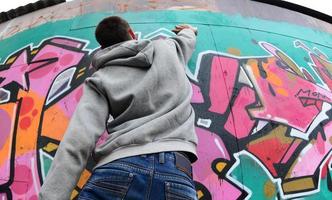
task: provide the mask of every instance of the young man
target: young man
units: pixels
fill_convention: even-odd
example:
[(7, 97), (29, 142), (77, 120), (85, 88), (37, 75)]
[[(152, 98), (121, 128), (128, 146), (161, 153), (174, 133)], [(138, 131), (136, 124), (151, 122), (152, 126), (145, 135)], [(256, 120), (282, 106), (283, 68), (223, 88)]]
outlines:
[[(197, 139), (194, 128), (194, 112), (190, 104), (192, 92), (191, 85), (186, 76), (185, 69), (194, 49), (196, 40), (196, 29), (188, 25), (177, 25), (173, 31), (178, 35), (169, 39), (152, 41), (146, 40), (135, 40), (135, 35), (127, 22), (120, 17), (112, 16), (101, 21), (95, 30), (96, 38), (102, 47), (95, 55), (92, 62), (97, 71), (85, 81), (83, 95), (72, 118), (64, 138), (59, 147), (47, 177), (40, 192), (40, 200), (67, 200), (77, 183), (90, 155), (96, 160), (97, 165), (88, 181), (81, 191), (79, 199), (108, 199), (149, 199), (153, 200), (164, 199), (197, 199), (193, 181), (191, 163), (197, 159), (196, 154)], [(97, 141), (106, 128), (109, 134), (107, 140), (101, 146), (95, 147)], [(114, 118), (108, 123), (109, 114)]]

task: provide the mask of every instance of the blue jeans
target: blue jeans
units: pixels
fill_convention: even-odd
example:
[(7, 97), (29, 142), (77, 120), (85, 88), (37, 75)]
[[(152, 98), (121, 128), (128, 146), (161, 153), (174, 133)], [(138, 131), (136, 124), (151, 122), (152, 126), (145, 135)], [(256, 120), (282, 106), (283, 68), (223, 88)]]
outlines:
[(171, 152), (167, 152), (163, 153), (159, 153), (136, 156), (120, 159), (109, 163), (97, 168), (93, 171), (92, 175), (82, 190), (79, 196), (78, 200), (121, 200), (119, 199), (134, 200), (197, 200), (196, 192), (193, 180), (190, 176), (177, 168), (175, 164), (175, 154)]

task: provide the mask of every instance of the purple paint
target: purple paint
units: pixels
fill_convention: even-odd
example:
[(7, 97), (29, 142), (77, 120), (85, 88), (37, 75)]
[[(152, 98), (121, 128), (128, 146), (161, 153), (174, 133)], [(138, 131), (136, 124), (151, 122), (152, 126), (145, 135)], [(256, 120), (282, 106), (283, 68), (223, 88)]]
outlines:
[(0, 144), (0, 148), (1, 150), (9, 138), (8, 137), (10, 136), (11, 124), (11, 119), (8, 113), (5, 111), (1, 109), (0, 110), (0, 138), (1, 136)]

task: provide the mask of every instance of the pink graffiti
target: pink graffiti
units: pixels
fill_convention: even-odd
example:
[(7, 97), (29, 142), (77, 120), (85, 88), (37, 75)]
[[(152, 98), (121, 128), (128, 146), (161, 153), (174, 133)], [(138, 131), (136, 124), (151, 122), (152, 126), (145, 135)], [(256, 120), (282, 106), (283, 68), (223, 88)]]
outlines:
[[(322, 101), (332, 103), (332, 94), (328, 91), (300, 77), (293, 74), (293, 73), (279, 67), (274, 59), (266, 64), (264, 68), (258, 70), (264, 70), (268, 77), (273, 76), (278, 77), (278, 81), (273, 82), (266, 78), (256, 74), (255, 77), (251, 77), (256, 83), (256, 88), (261, 100), (264, 104), (262, 108), (251, 110), (250, 113), (256, 118), (275, 121), (283, 124), (287, 124), (303, 132), (306, 132), (310, 125), (317, 116), (320, 111), (320, 107), (315, 107), (321, 104)], [(298, 112), (280, 112), (279, 108), (285, 108), (291, 105), (293, 109)], [(247, 70), (253, 71), (255, 66), (246, 65)], [(273, 49), (277, 52), (277, 48), (270, 45), (269, 50)], [(285, 92), (281, 94), (276, 92), (281, 89)], [(310, 96), (304, 95), (304, 92), (309, 92)], [(310, 99), (312, 103), (308, 102)]]
[(233, 58), (221, 57), (213, 57), (212, 64), (211, 63), (210, 93), (209, 93), (211, 104), (209, 111), (218, 113), (223, 114), (227, 110), (233, 89), (236, 80), (237, 74), (239, 69), (238, 60)]
[(329, 88), (331, 91), (332, 89), (332, 77), (331, 72), (328, 71), (326, 65), (330, 65), (329, 66), (330, 69), (332, 66), (332, 64), (329, 62), (317, 56), (315, 53), (309, 52), (309, 56), (313, 62), (314, 64), (315, 69), (318, 73), (324, 82)]
[(297, 149), (300, 144), (300, 142), (293, 141), (293, 142), (290, 146), (287, 151), (284, 155), (282, 161), (281, 159), (281, 163), (285, 164), (286, 163), (288, 162), (291, 157), (294, 153), (296, 149)]
[[(239, 58), (211, 52), (201, 55), (200, 64), (204, 63), (205, 71), (200, 71), (197, 75), (198, 83), (209, 81), (208, 86), (198, 85), (199, 89), (195, 88), (196, 94), (201, 94), (204, 100), (193, 100), (194, 105), (205, 105), (198, 107), (207, 109), (203, 117), (213, 119), (211, 128), (212, 132), (202, 129), (197, 129), (199, 136), (199, 161), (194, 165), (195, 179), (206, 186), (212, 195), (218, 192), (225, 198), (223, 191), (227, 188), (223, 184), (230, 183), (234, 187), (232, 199), (238, 198), (237, 194), (244, 194), (235, 183), (227, 177), (230, 168), (225, 168), (222, 174), (213, 170), (216, 166), (216, 160), (220, 159), (229, 165), (234, 165), (234, 153), (241, 151), (246, 151), (256, 158), (263, 167), (276, 179), (281, 179), (281, 189), (287, 187), (286, 191), (281, 191), (282, 198), (288, 195), (299, 197), (304, 192), (317, 190), (319, 179), (318, 175), (331, 157), (330, 152), (332, 151), (331, 142), (332, 123), (328, 122), (332, 101), (332, 93), (314, 82), (313, 76), (304, 69), (302, 74), (295, 62), (279, 49), (271, 44), (264, 42), (260, 42), (261, 47), (271, 55), (264, 57)], [(329, 62), (315, 55), (312, 59), (320, 75), (324, 73), (322, 80), (326, 80), (331, 77), (326, 68), (332, 66)], [(292, 190), (287, 184), (293, 181), (307, 180), (311, 176), (314, 187), (303, 185)], [(239, 72), (241, 67), (244, 73), (240, 81)], [(220, 137), (223, 142), (218, 141), (218, 146), (214, 138)], [(239, 140), (233, 142), (229, 141), (230, 136)], [(219, 177), (220, 185), (215, 184)], [(316, 128), (322, 127), (323, 132)], [(212, 165), (209, 169), (206, 165)], [(212, 151), (217, 153), (208, 154)], [(315, 54), (309, 53), (311, 57)], [(238, 150), (233, 148), (239, 146)], [(225, 154), (231, 156), (226, 158)], [(219, 152), (229, 152), (224, 154)], [(325, 84), (329, 85), (327, 80)]]
[(27, 89), (27, 82), (24, 75), (27, 71), (31, 70), (37, 65), (30, 65), (30, 66), (26, 63), (27, 61), (27, 53), (25, 49), (16, 59), (14, 63), (12, 64), (10, 69), (9, 70), (1, 71), (0, 73), (0, 77), (5, 78), (5, 80), (1, 82), (0, 87), (9, 84), (7, 83), (15, 82), (21, 85), (25, 89)]
[[(256, 101), (256, 98), (254, 90), (246, 86), (241, 88), (239, 93), (234, 103), (231, 108), (231, 114), (229, 115), (227, 120), (225, 124), (225, 129), (237, 138), (243, 138), (251, 134), (253, 128), (256, 120), (252, 120), (249, 115), (247, 111), (246, 107), (252, 104)], [(236, 124), (242, 124), (241, 126), (237, 126)]]
[(10, 187), (10, 190), (11, 188), (14, 199), (16, 199), (30, 197), (34, 196), (39, 193), (40, 186), (37, 167), (35, 163), (36, 163), (36, 160), (34, 160), (36, 157), (36, 153), (35, 151), (31, 151), (21, 156), (15, 158), (15, 167), (14, 169), (16, 174), (15, 174), (14, 178), (13, 183)]
[[(82, 93), (80, 88), (71, 93), (74, 88), (69, 87), (73, 82), (72, 78), (78, 65), (87, 54), (87, 52), (81, 49), (86, 45), (82, 42), (65, 38), (58, 37), (44, 41), (37, 49), (26, 48), (10, 56), (6, 63), (10, 67), (6, 70), (0, 71), (0, 76), (2, 80), (0, 87), (5, 87), (15, 82), (19, 87), (17, 97), (11, 97), (15, 102), (15, 106), (20, 105), (18, 111), (11, 113), (10, 122), (5, 124), (1, 120), (1, 126), (11, 127), (9, 136), (6, 131), (7, 137), (6, 144), (12, 138), (16, 138), (12, 143), (14, 147), (8, 156), (5, 160), (0, 160), (2, 164), (0, 167), (1, 185), (7, 185), (13, 199), (36, 199), (41, 185), (42, 174), (38, 174), (42, 171), (37, 153), (39, 151), (38, 146), (41, 133), (43, 123), (43, 118), (35, 118), (35, 116), (44, 116), (45, 108), (45, 104), (58, 101), (57, 96), (69, 93), (68, 97), (63, 99), (60, 103), (56, 104), (68, 118), (71, 116)], [(73, 69), (73, 73), (68, 73), (59, 79), (56, 78), (63, 74), (68, 69)], [(0, 118), (8, 119), (1, 109)], [(14, 103), (9, 103), (0, 105), (4, 108)], [(21, 140), (28, 134), (30, 140)], [(0, 149), (0, 153), (7, 150), (9, 149)], [(19, 126), (10, 126), (15, 123)], [(15, 86), (9, 86), (14, 90)]]
[[(212, 199), (220, 200), (228, 199), (226, 200), (236, 199), (241, 196), (243, 192), (241, 189), (235, 186), (230, 181), (226, 179), (222, 179), (212, 171), (210, 164), (217, 158), (221, 158), (229, 162), (228, 165), (230, 165), (230, 156), (223, 142), (217, 135), (206, 130), (200, 128), (196, 128), (196, 132), (198, 136), (198, 141), (199, 141), (197, 150), (198, 154), (198, 161), (193, 164), (194, 175), (194, 179), (207, 186), (212, 197)], [(205, 148), (208, 146), (210, 148)]]
[[(332, 149), (332, 143), (329, 141), (332, 137), (332, 121), (329, 122), (329, 123), (324, 126), (324, 133), (319, 132), (318, 131), (317, 139), (313, 140), (308, 144), (304, 147), (296, 161), (295, 160), (294, 166), (291, 171), (291, 176), (292, 178), (296, 177), (300, 177), (311, 176), (315, 174), (319, 168), (319, 167), (323, 165), (322, 161), (324, 161), (326, 157)], [(324, 134), (324, 139), (322, 136)]]
[(203, 96), (202, 96), (200, 88), (195, 84), (192, 84), (193, 93), (191, 101), (193, 103), (203, 103), (204, 101)]

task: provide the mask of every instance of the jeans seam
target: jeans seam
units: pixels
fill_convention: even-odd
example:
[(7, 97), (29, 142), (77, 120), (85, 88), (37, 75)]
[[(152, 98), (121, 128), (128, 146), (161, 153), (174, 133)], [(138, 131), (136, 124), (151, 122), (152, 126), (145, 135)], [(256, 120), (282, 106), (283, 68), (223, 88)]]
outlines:
[(122, 162), (120, 163), (121, 162), (113, 163), (113, 166), (124, 167), (130, 168), (131, 170), (140, 172), (144, 174), (148, 174), (147, 175), (151, 172), (149, 170), (143, 169), (144, 168), (128, 163), (120, 161)]
[(156, 177), (157, 177), (173, 180), (182, 182), (184, 179), (188, 184), (192, 185), (192, 178), (191, 180), (188, 176), (187, 178), (187, 174), (186, 176), (182, 176), (177, 174), (167, 173), (168, 174), (164, 173), (156, 172)]
[(153, 157), (151, 157), (151, 164), (148, 166), (151, 166), (151, 170), (149, 174), (149, 184), (147, 190), (146, 196), (146, 200), (149, 200), (150, 199), (150, 195), (153, 181), (155, 168), (155, 158)]
[(132, 179), (129, 174), (131, 173), (128, 173), (128, 177), (123, 176), (123, 178), (121, 179), (111, 179), (114, 177), (110, 176), (109, 176), (101, 178), (96, 179), (92, 179), (88, 182), (99, 183), (97, 182), (108, 181), (112, 181), (114, 182), (119, 181), (127, 183), (125, 182), (131, 182)]
[[(143, 168), (143, 167), (136, 164), (131, 163), (123, 161), (119, 161), (119, 164), (123, 165), (137, 169), (141, 170), (142, 172), (146, 171), (144, 172), (150, 173), (148, 172), (150, 171), (145, 168)], [(151, 170), (151, 168), (147, 167), (149, 169)]]
[[(123, 191), (127, 191), (129, 188), (130, 187), (125, 187), (120, 190), (116, 190), (108, 187), (105, 187), (101, 185), (93, 183), (90, 183), (96, 187), (103, 188), (101, 189), (107, 190), (111, 192), (117, 193), (121, 195), (121, 196), (125, 196), (126, 192)], [(93, 189), (93, 187), (89, 187), (92, 189)]]

